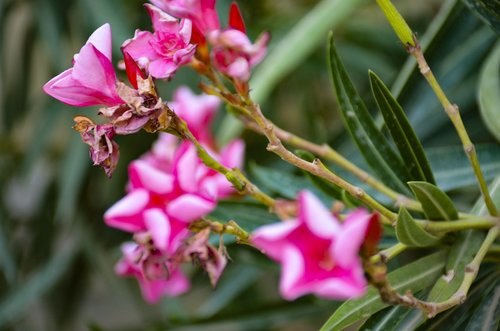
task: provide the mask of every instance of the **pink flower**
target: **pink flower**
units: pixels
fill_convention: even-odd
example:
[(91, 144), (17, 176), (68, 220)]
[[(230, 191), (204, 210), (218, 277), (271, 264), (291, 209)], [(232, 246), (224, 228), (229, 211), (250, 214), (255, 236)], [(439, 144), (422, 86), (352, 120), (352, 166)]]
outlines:
[[(195, 147), (187, 142), (183, 142), (172, 155), (169, 149), (165, 150), (165, 154), (172, 156), (172, 160), (168, 160), (161, 169), (156, 166), (161, 162), (152, 162), (150, 155), (146, 159), (133, 161), (129, 167), (130, 181), (128, 187), (129, 193), (110, 208), (104, 215), (105, 222), (110, 226), (129, 232), (145, 231), (147, 227), (145, 213), (152, 209), (160, 210), (169, 221), (173, 220), (188, 223), (208, 214), (215, 208), (217, 199), (223, 198), (234, 191), (227, 179), (222, 175), (205, 166), (197, 156)], [(220, 156), (215, 155), (225, 166), (234, 167), (241, 163), (243, 152), (243, 144), (238, 141), (229, 145), (222, 151)], [(165, 145), (169, 148), (173, 145)]]
[(134, 38), (125, 41), (122, 47), (124, 53), (128, 53), (140, 66), (148, 70), (149, 74), (156, 78), (168, 78), (172, 76), (180, 66), (190, 62), (195, 50), (196, 46), (189, 43), (191, 36), (191, 23), (188, 19), (179, 21), (175, 18), (165, 13), (158, 8), (149, 4), (144, 4), (152, 20), (154, 32), (136, 30)]
[(46, 93), (59, 100), (70, 105), (82, 107), (97, 105), (116, 106), (124, 103), (117, 93), (116, 88), (116, 75), (111, 60), (111, 29), (110, 25), (106, 23), (95, 31), (89, 38), (86, 44), (81, 48), (80, 52), (74, 56), (73, 67), (63, 72), (46, 83), (43, 88)]
[(348, 215), (344, 222), (340, 223), (332, 213), (324, 207), (318, 199), (310, 192), (304, 191), (299, 194), (298, 201), (298, 219), (287, 220), (282, 223), (263, 226), (256, 230), (252, 237), (252, 242), (271, 258), (282, 264), (280, 287), (281, 295), (288, 300), (292, 300), (300, 296), (310, 293), (323, 297), (333, 299), (345, 299), (361, 296), (365, 291), (367, 285), (363, 275), (363, 269), (358, 254), (367, 234), (370, 223), (377, 220), (376, 215), (371, 215), (360, 208)]
[(198, 140), (211, 146), (213, 146), (213, 139), (210, 130), (215, 114), (220, 105), (220, 102), (218, 98), (214, 96), (204, 94), (200, 95), (196, 95), (187, 87), (183, 86), (178, 88), (175, 92), (173, 97), (173, 101), (168, 103), (171, 109), (186, 122), (190, 130)]
[(179, 18), (185, 18), (191, 20), (198, 30), (203, 34), (207, 33), (207, 32), (219, 29), (219, 21), (217, 12), (215, 6), (216, 0), (149, 0), (155, 5), (169, 14)]
[(231, 6), (229, 18), (229, 28), (225, 30), (216, 30), (208, 34), (208, 39), (213, 46), (212, 52), (212, 56), (214, 64), (221, 72), (240, 81), (245, 82), (249, 80), (251, 68), (257, 64), (264, 58), (269, 38), (269, 34), (265, 33), (260, 36), (254, 45), (252, 44), (247, 35), (242, 17), (237, 5), (233, 2)]
[(176, 296), (186, 292), (190, 287), (189, 280), (181, 272), (178, 265), (170, 260), (168, 255), (161, 252), (147, 249), (145, 245), (139, 245), (130, 241), (122, 245), (123, 258), (117, 264), (115, 268), (116, 273), (122, 276), (129, 276), (136, 277), (140, 285), (143, 296), (146, 301), (150, 303), (156, 303), (164, 296)]

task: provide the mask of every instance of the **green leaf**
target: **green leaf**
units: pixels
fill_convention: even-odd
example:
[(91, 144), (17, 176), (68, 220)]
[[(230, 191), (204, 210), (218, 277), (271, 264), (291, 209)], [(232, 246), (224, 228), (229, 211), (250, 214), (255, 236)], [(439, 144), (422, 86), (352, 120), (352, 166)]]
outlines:
[(497, 0), (463, 0), (464, 3), (478, 14), (484, 22), (485, 22), (494, 30), (500, 35), (500, 2)]
[(478, 95), (480, 111), (483, 121), (490, 132), (496, 139), (500, 141), (500, 92), (500, 42), (498, 42), (496, 46), (490, 54), (483, 66), (479, 80)]
[(302, 190), (306, 189), (311, 191), (315, 194), (325, 203), (331, 203), (331, 199), (327, 196), (306, 178), (297, 176), (289, 172), (272, 168), (260, 166), (251, 163), (250, 172), (255, 179), (259, 187), (271, 194), (278, 194), (287, 199), (296, 199), (297, 194)]
[(498, 330), (499, 326), (500, 318), (500, 284), (494, 290), (481, 304), (476, 310), (472, 316), (471, 320), (469, 322), (465, 331), (473, 331), (477, 330), (486, 331), (494, 331)]
[(397, 220), (396, 227), (396, 235), (399, 241), (404, 244), (411, 247), (424, 247), (431, 246), (439, 242), (440, 238), (436, 236), (432, 235), (427, 232), (419, 225), (405, 208), (401, 206)]
[(391, 306), (393, 307), (388, 307), (372, 316), (365, 322), (359, 330), (362, 331), (387, 331), (394, 330), (398, 325), (411, 311), (411, 309), (400, 306)]
[(233, 220), (237, 222), (241, 227), (247, 231), (251, 231), (259, 226), (274, 223), (281, 221), (273, 214), (269, 213), (268, 209), (260, 204), (252, 202), (238, 201), (220, 201), (217, 206), (217, 208), (209, 215), (212, 217), (223, 222)]
[(424, 182), (408, 182), (409, 185), (418, 201), (421, 202), (426, 217), (431, 220), (444, 220), (449, 221), (458, 219), (458, 213), (451, 199), (435, 185)]
[[(250, 82), (252, 89), (252, 99), (258, 103), (264, 102), (277, 84), (281, 81), (297, 67), (301, 65), (308, 56), (320, 45), (328, 31), (336, 27), (354, 11), (364, 0), (352, 0), (348, 1), (338, 0), (324, 0), (319, 3), (290, 30), (290, 32), (275, 45), (271, 45), (269, 54), (266, 58), (256, 69)], [(218, 140), (222, 145), (240, 134), (243, 128), (242, 124), (231, 115), (226, 115), (219, 131)]]
[(412, 180), (429, 182), (434, 184), (435, 182), (433, 174), (422, 146), (407, 118), (402, 108), (386, 86), (378, 76), (373, 72), (369, 70), (369, 75), (372, 92), (378, 107), (384, 118), (385, 123), (399, 151), (400, 155), (412, 177)]
[[(469, 162), (463, 150), (463, 146), (455, 146), (431, 148), (427, 149), (427, 154), (436, 178), (438, 185), (442, 190), (447, 191), (458, 188), (469, 186), (476, 186), (477, 182)], [(493, 144), (476, 145), (476, 150), (481, 167), (486, 180), (489, 181), (493, 180), (500, 171), (500, 146)]]
[[(415, 292), (419, 291), (433, 284), (442, 272), (445, 265), (446, 252), (442, 251), (427, 256), (404, 266), (388, 274), (388, 279), (394, 289), (400, 292), (405, 292), (408, 290)], [(336, 310), (333, 314), (323, 326), (320, 331), (326, 331), (341, 330), (348, 326), (373, 314), (388, 306), (388, 304), (382, 302), (377, 290), (372, 287), (370, 287), (365, 295), (358, 299), (346, 301), (340, 308)]]
[(329, 64), (331, 77), (333, 82), (342, 117), (346, 127), (367, 162), (385, 184), (401, 192), (408, 192), (405, 183), (410, 176), (403, 162), (390, 145), (376, 125), (352, 83), (336, 50), (333, 40), (333, 35), (330, 33), (329, 44)]

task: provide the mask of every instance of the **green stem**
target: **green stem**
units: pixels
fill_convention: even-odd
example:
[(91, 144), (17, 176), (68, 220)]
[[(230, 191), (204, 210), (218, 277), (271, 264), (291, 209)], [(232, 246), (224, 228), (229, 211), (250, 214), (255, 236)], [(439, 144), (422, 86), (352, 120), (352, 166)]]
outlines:
[(421, 73), (429, 84), (453, 124), (462, 143), (465, 152), (471, 164), (490, 215), (497, 216), (498, 212), (492, 200), (483, 174), (480, 166), (475, 147), (468, 134), (463, 122), (457, 105), (451, 103), (444, 92), (431, 70), (425, 58), (417, 39), (402, 16), (400, 14), (390, 0), (376, 0), (389, 22), (408, 51), (417, 61)]
[(422, 227), (423, 229), (432, 233), (442, 233), (459, 231), (471, 229), (489, 229), (495, 226), (499, 225), (499, 220), (494, 218), (481, 218), (477, 218), (458, 220), (447, 222), (427, 221), (429, 220), (417, 221)]
[(169, 108), (165, 106), (165, 111), (169, 113), (170, 119), (170, 124), (169, 129), (172, 129), (183, 138), (193, 143), (197, 150), (198, 156), (206, 166), (224, 175), (226, 178), (240, 193), (249, 195), (258, 201), (269, 207), (273, 208), (275, 204), (275, 200), (263, 192), (242, 174), (242, 173), (238, 168), (230, 169), (226, 167), (213, 158), (195, 137), (189, 129), (186, 123), (174, 113)]
[(390, 260), (404, 251), (409, 247), (401, 243), (397, 243), (397, 244), (379, 252), (379, 253), (375, 255), (370, 258), (370, 263), (374, 264), (380, 262), (386, 263), (386, 262)]

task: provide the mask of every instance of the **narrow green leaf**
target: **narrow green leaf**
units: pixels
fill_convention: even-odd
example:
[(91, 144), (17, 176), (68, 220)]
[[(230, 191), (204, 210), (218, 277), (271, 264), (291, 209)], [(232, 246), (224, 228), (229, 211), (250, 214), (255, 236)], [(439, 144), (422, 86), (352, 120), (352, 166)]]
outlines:
[[(431, 148), (427, 149), (427, 154), (436, 178), (437, 184), (442, 190), (446, 191), (467, 186), (477, 185), (477, 182), (467, 157), (463, 151), (463, 147), (461, 146), (455, 146)], [(476, 150), (481, 167), (486, 180), (489, 181), (493, 180), (500, 171), (500, 146), (493, 144), (476, 145)]]
[(440, 238), (436, 236), (432, 235), (427, 232), (416, 222), (408, 211), (403, 207), (401, 207), (397, 220), (396, 229), (396, 235), (399, 241), (404, 244), (411, 247), (424, 247), (431, 246), (439, 242)]
[(478, 93), (478, 97), (481, 115), (486, 126), (494, 137), (500, 141), (500, 92), (500, 42), (498, 42), (496, 46), (490, 54), (483, 66), (479, 80)]
[(471, 320), (469, 322), (465, 331), (474, 331), (478, 330), (485, 331), (494, 331), (498, 330), (499, 326), (500, 318), (500, 284), (494, 290), (480, 305), (476, 310), (472, 316)]
[(373, 72), (369, 70), (369, 75), (372, 92), (387, 127), (412, 178), (412, 180), (421, 181), (425, 181), (434, 184), (435, 182), (433, 174), (422, 146), (402, 108), (386, 86), (378, 76)]
[(433, 220), (444, 220), (449, 221), (458, 219), (458, 213), (451, 199), (436, 186), (425, 182), (408, 182), (409, 185), (418, 201), (421, 202), (424, 212), (428, 219)]
[(389, 331), (394, 330), (403, 319), (410, 313), (411, 309), (400, 306), (391, 306), (393, 307), (388, 307), (372, 316), (365, 322), (359, 330), (362, 331)]
[(406, 179), (411, 178), (402, 160), (392, 148), (375, 123), (352, 83), (335, 48), (332, 34), (330, 34), (329, 43), (329, 63), (330, 71), (341, 113), (345, 125), (366, 161), (383, 182), (389, 186), (401, 192), (407, 192)]
[[(413, 262), (389, 273), (388, 280), (398, 292), (405, 292), (408, 290), (415, 292), (419, 291), (433, 284), (442, 272), (445, 265), (446, 252), (442, 251), (430, 255)], [(365, 295), (358, 299), (346, 301), (340, 308), (336, 310), (333, 314), (323, 326), (320, 331), (326, 331), (341, 330), (348, 326), (373, 314), (388, 306), (388, 304), (382, 302), (376, 289), (370, 287)]]
[(224, 222), (230, 220), (234, 220), (243, 228), (247, 231), (251, 231), (259, 226), (279, 222), (279, 219), (273, 214), (269, 213), (268, 209), (259, 204), (253, 202), (233, 201), (220, 201), (214, 211), (210, 215), (211, 217)]
[(462, 0), (466, 5), (478, 14), (482, 19), (485, 22), (495, 31), (500, 35), (500, 2), (497, 0)]

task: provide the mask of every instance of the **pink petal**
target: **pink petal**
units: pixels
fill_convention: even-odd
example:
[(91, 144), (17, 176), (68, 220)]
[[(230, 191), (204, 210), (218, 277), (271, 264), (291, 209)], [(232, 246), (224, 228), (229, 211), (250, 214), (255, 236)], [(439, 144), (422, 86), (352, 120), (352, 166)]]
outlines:
[(241, 140), (234, 140), (222, 149), (221, 154), (221, 163), (225, 166), (229, 168), (241, 168), (243, 163), (245, 148), (245, 143)]
[(200, 217), (205, 216), (209, 213), (214, 209), (216, 205), (214, 201), (209, 201), (196, 195), (192, 194), (184, 194), (172, 201), (168, 204), (167, 209), (168, 214), (182, 221), (186, 222), (190, 222), (200, 218)]
[(196, 174), (199, 162), (196, 151), (195, 146), (185, 143), (180, 146), (178, 151), (180, 156), (176, 163), (175, 168), (175, 174), (180, 186), (184, 191), (189, 192), (196, 192), (198, 187), (197, 183)]
[(141, 187), (146, 189), (157, 194), (165, 194), (169, 193), (173, 190), (174, 180), (172, 175), (166, 173), (155, 168), (149, 164), (145, 161), (141, 160), (135, 160), (129, 167), (129, 176), (131, 183), (132, 187), (137, 188)]
[(323, 281), (317, 283), (314, 289), (314, 293), (322, 297), (331, 299), (342, 300), (354, 298), (362, 296), (366, 291), (366, 282), (363, 277), (356, 279), (352, 277), (347, 279), (339, 278), (329, 278)]
[(156, 247), (161, 251), (167, 251), (171, 229), (170, 228), (169, 220), (166, 214), (162, 210), (158, 208), (153, 208), (155, 209), (150, 209), (144, 212), (144, 220), (146, 227), (151, 235), (154, 243)]
[(300, 220), (305, 223), (311, 232), (320, 238), (331, 239), (339, 233), (341, 229), (339, 224), (330, 211), (324, 207), (318, 198), (308, 191), (302, 191), (299, 195), (299, 208)]
[(230, 76), (239, 80), (243, 81), (247, 81), (250, 77), (250, 67), (248, 62), (245, 58), (241, 57), (238, 57), (230, 64), (228, 66), (225, 70), (226, 73)]
[(149, 195), (147, 191), (142, 189), (138, 189), (131, 192), (108, 209), (104, 215), (104, 220), (107, 225), (113, 227), (129, 232), (137, 232), (145, 229), (144, 223), (142, 217), (142, 212), (149, 202)]
[(166, 58), (158, 58), (149, 63), (148, 70), (151, 75), (155, 78), (162, 79), (170, 78), (177, 70), (179, 66), (170, 59)]
[(92, 33), (92, 34), (86, 42), (91, 44), (108, 59), (111, 61), (112, 57), (112, 35), (110, 23), (106, 23), (100, 27)]
[(333, 255), (336, 262), (341, 266), (345, 268), (348, 268), (359, 261), (358, 252), (364, 240), (371, 216), (364, 209), (359, 209), (351, 213), (350, 213), (342, 225), (342, 233), (338, 236), (333, 248)]
[(170, 276), (169, 280), (154, 280), (150, 281), (146, 280), (140, 280), (141, 290), (144, 298), (147, 302), (152, 304), (156, 303), (164, 296), (171, 296), (169, 297), (177, 296), (186, 292), (190, 288), (190, 284), (188, 279), (179, 271), (175, 270)]
[(288, 244), (286, 237), (300, 225), (296, 220), (290, 220), (279, 223), (265, 225), (260, 227), (254, 231), (251, 237), (251, 242), (265, 254), (277, 261), (282, 261), (283, 257), (283, 252)]
[(300, 251), (296, 247), (292, 246), (287, 246), (282, 253), (282, 266), (280, 284), (280, 292), (283, 297), (288, 300), (293, 300), (304, 293), (304, 291), (299, 289), (296, 285), (299, 280), (305, 272), (304, 267), (304, 259)]
[(148, 31), (142, 31), (137, 29), (133, 39), (129, 39), (124, 42), (122, 46), (123, 51), (129, 53), (135, 61), (137, 61), (139, 65), (143, 67), (150, 61), (159, 58), (157, 54), (153, 49), (150, 44), (151, 39), (153, 38), (153, 34)]

